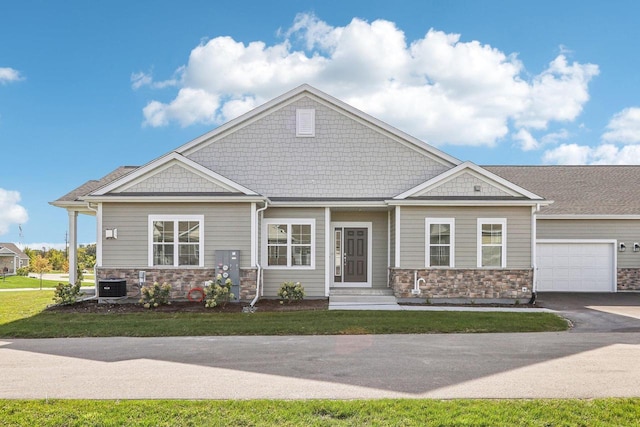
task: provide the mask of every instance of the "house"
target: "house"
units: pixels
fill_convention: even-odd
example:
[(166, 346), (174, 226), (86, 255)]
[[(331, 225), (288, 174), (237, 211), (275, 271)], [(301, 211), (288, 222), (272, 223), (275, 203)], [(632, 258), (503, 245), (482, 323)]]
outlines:
[[(308, 85), (303, 85), (140, 167), (121, 167), (97, 181), (89, 181), (51, 204), (68, 210), (71, 245), (70, 272), (74, 273), (77, 214), (95, 215), (98, 229), (96, 279), (124, 278), (130, 295), (136, 293), (141, 271), (148, 281), (170, 282), (175, 298), (184, 298), (190, 290), (221, 271), (217, 255), (228, 249), (239, 255), (238, 293), (243, 301), (261, 295), (274, 298), (282, 281), (300, 281), (310, 298), (323, 298), (348, 289), (368, 293), (387, 293), (399, 298), (444, 298), (528, 300), (538, 290), (609, 291), (636, 289), (640, 253), (634, 252), (640, 229), (637, 189), (613, 203), (603, 191), (618, 184), (609, 172), (616, 169), (624, 188), (630, 188), (640, 168), (482, 167), (455, 158)], [(617, 257), (623, 241), (627, 252)]]
[(14, 275), (19, 268), (29, 266), (29, 257), (13, 243), (0, 243), (0, 274), (9, 274)]

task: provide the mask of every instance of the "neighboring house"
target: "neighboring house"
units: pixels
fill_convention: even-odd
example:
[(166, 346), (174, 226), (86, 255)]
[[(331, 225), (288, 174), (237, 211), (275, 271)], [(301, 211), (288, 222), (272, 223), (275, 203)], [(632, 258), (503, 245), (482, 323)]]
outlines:
[[(545, 187), (545, 170), (523, 167), (482, 167), (455, 158), (372, 117), (308, 85), (303, 85), (140, 167), (122, 167), (99, 180), (89, 182), (52, 203), (68, 210), (71, 242), (70, 271), (74, 275), (77, 213), (97, 216), (97, 279), (125, 278), (130, 294), (135, 293), (140, 270), (146, 272), (147, 281), (171, 282), (174, 297), (185, 297), (188, 291), (217, 273), (216, 253), (225, 250), (239, 251), (240, 277), (240, 299), (247, 300), (258, 294), (274, 298), (282, 281), (300, 281), (309, 297), (325, 297), (344, 288), (358, 288), (362, 293), (389, 292), (400, 298), (530, 299), (535, 289), (562, 290), (557, 274), (576, 274), (570, 262), (564, 273), (556, 263), (541, 272), (535, 269), (536, 260), (560, 259), (559, 251), (567, 251), (566, 259), (585, 255), (575, 248), (591, 248), (589, 265), (600, 265), (603, 256), (612, 281), (605, 290), (632, 289), (636, 281), (616, 278), (616, 267), (624, 269), (621, 275), (635, 277), (640, 266), (640, 254), (632, 258), (634, 235), (616, 231), (618, 219), (600, 218), (608, 213), (594, 213), (592, 220), (602, 225), (602, 234), (592, 234), (594, 227), (575, 217), (571, 202), (586, 192), (580, 185), (562, 192), (553, 182)], [(616, 246), (623, 237), (628, 251), (618, 267)], [(589, 282), (588, 286), (570, 285), (570, 290), (593, 291), (599, 285)], [(560, 206), (565, 219), (553, 214), (555, 206)], [(606, 182), (607, 168), (598, 179)], [(640, 212), (637, 206), (629, 205), (630, 212)], [(571, 173), (571, 168), (549, 169)]]
[(16, 274), (17, 270), (22, 267), (27, 267), (29, 264), (29, 257), (14, 244), (12, 243), (0, 243), (0, 274), (9, 274), (13, 275)]

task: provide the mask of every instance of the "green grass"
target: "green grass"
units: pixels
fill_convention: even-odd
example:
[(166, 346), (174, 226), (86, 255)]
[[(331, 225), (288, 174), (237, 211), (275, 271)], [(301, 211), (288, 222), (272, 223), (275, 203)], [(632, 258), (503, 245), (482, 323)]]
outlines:
[(43, 311), (47, 304), (52, 304), (52, 292), (0, 292), (0, 337), (29, 338), (124, 336), (205, 336), (228, 335), (297, 335), (378, 334), (487, 332), (524, 332), (559, 331), (567, 329), (567, 322), (551, 313), (440, 312), (400, 311), (309, 311), (234, 313), (194, 313), (182, 312), (174, 313), (147, 311), (139, 313), (116, 314), (90, 313), (72, 313)]
[[(22, 276), (8, 276), (3, 280), (0, 276), (0, 289), (7, 289), (30, 288), (40, 288), (40, 279)], [(61, 281), (46, 280), (42, 280), (42, 288), (55, 288)], [(83, 282), (83, 286), (93, 286), (93, 283), (87, 282)]]
[(341, 401), (322, 400), (300, 401), (267, 400), (233, 401), (168, 401), (164, 400), (138, 401), (52, 400), (48, 401), (0, 400), (0, 425), (13, 426), (122, 426), (197, 426), (201, 425), (268, 426), (352, 426), (369, 425), (392, 426), (587, 426), (592, 427), (637, 425), (640, 418), (640, 399), (560, 400), (463, 400), (445, 401), (423, 400), (363, 400)]

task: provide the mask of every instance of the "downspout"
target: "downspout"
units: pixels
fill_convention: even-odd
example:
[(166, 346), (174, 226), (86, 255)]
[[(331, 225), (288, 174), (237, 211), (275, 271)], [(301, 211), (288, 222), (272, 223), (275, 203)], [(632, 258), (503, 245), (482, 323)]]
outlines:
[(537, 214), (540, 210), (540, 204), (536, 204), (535, 208), (532, 208), (532, 226), (531, 224), (532, 232), (532, 263), (533, 271), (532, 278), (533, 282), (532, 287), (532, 295), (529, 304), (535, 304), (536, 299), (537, 283), (537, 218), (536, 220)]
[(258, 247), (258, 250), (256, 254), (256, 265), (257, 269), (256, 282), (256, 294), (253, 300), (251, 301), (250, 306), (253, 309), (260, 296), (260, 292), (262, 281), (262, 268), (259, 261), (260, 259), (260, 251), (259, 249), (260, 245), (258, 244), (260, 235), (260, 215), (263, 211), (267, 209), (268, 205), (268, 199), (265, 199), (265, 205), (261, 208), (256, 211), (256, 235), (256, 243)]

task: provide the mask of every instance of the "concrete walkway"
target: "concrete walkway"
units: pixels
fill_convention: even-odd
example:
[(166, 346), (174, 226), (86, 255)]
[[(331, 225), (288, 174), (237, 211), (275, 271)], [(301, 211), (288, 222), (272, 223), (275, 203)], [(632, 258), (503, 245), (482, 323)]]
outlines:
[(554, 310), (543, 308), (515, 307), (510, 307), (476, 306), (440, 305), (442, 306), (432, 305), (413, 305), (391, 304), (361, 304), (353, 303), (349, 304), (345, 303), (334, 304), (329, 305), (328, 310), (357, 310), (396, 311), (443, 311), (476, 312), (529, 312), (533, 313), (546, 312), (555, 312)]

